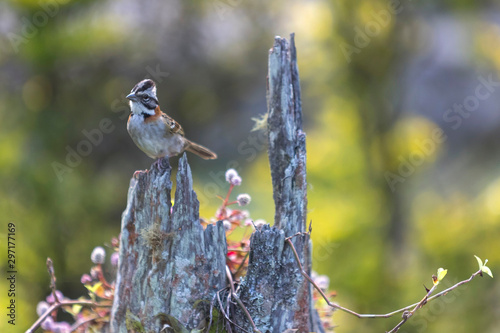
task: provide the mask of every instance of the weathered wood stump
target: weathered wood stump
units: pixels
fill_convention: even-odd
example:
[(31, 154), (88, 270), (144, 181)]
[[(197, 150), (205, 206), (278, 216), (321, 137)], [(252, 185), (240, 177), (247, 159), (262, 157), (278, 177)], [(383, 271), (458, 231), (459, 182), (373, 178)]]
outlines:
[[(185, 155), (180, 159), (174, 205), (171, 213), (171, 170), (167, 160), (153, 166), (149, 172), (140, 172), (133, 177), (129, 190), (127, 207), (123, 215), (120, 243), (120, 257), (111, 326), (112, 332), (159, 332), (170, 325), (177, 332), (206, 327), (209, 312), (208, 305), (214, 305), (215, 296), (228, 285), (225, 275), (226, 240), (222, 224), (210, 225), (204, 232), (199, 222), (198, 203), (193, 189), (190, 169)], [(299, 79), (293, 33), (289, 42), (277, 36), (269, 57), (268, 90), (268, 124), (269, 154), (276, 212), (273, 227), (265, 226), (252, 234), (248, 270), (236, 292), (260, 332), (282, 333), (288, 329), (295, 329), (299, 332), (324, 332), (312, 304), (311, 287), (301, 274), (292, 250), (284, 239), (306, 231), (307, 194), (305, 134), (302, 130), (302, 114)], [(231, 323), (226, 320), (226, 332), (251, 332), (253, 328), (243, 309), (237, 303), (229, 301), (231, 295), (226, 287), (223, 308)], [(291, 239), (304, 268), (309, 271), (311, 266), (311, 247), (308, 235), (301, 234)]]
[(225, 269), (225, 261), (227, 249), (224, 229), (221, 223), (208, 226), (205, 231), (200, 224), (197, 197), (192, 188), (192, 178), (185, 154), (179, 161), (175, 202), (171, 214), (171, 169), (167, 159), (153, 166), (149, 171), (136, 173), (131, 181), (128, 196), (127, 207), (123, 214), (120, 241), (120, 256), (111, 324), (112, 332), (158, 332), (167, 325), (174, 327), (180, 323), (186, 328), (191, 330), (204, 323), (207, 312), (207, 304), (199, 300), (211, 299), (214, 293), (226, 286)]
[[(267, 95), (268, 107), (268, 123), (269, 157), (275, 205), (275, 217), (274, 226), (263, 228), (252, 235), (248, 272), (242, 283), (240, 295), (259, 330), (266, 332), (280, 333), (288, 329), (296, 329), (300, 332), (321, 332), (322, 328), (318, 327), (318, 320), (312, 304), (311, 287), (301, 274), (291, 249), (285, 242), (285, 238), (306, 230), (307, 196), (306, 167), (306, 149), (305, 134), (302, 130), (302, 114), (298, 68), (293, 33), (289, 43), (285, 38), (276, 37), (269, 56), (268, 89)], [(308, 236), (297, 236), (292, 240), (304, 267), (310, 271), (311, 261), (311, 252)], [(239, 312), (235, 319), (240, 326), (248, 327), (248, 321)]]

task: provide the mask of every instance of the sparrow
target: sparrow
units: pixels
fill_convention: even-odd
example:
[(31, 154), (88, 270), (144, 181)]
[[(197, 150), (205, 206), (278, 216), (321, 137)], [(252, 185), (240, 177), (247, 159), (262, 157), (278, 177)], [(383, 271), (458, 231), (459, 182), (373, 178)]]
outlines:
[(174, 156), (186, 151), (193, 153), (204, 159), (216, 159), (217, 155), (207, 148), (191, 141), (185, 138), (183, 129), (176, 121), (161, 111), (156, 94), (156, 85), (154, 81), (147, 79), (137, 83), (131, 91), (126, 97), (129, 101), (131, 112), (127, 122), (127, 130), (135, 144), (148, 156), (155, 159)]

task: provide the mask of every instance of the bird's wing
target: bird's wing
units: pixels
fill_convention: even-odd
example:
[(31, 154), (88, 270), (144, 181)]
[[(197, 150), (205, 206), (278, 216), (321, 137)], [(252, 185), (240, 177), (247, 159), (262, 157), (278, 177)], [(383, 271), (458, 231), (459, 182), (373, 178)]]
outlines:
[(163, 122), (167, 125), (167, 130), (168, 130), (170, 134), (179, 134), (182, 136), (184, 136), (184, 132), (180, 124), (175, 121), (175, 120), (164, 113), (162, 111), (161, 116), (161, 118)]

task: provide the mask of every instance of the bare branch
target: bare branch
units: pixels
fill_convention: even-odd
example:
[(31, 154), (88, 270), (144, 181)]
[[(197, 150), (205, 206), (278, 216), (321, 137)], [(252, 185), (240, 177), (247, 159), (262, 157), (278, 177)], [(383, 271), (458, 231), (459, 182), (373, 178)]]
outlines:
[[(478, 275), (481, 275), (481, 269), (471, 275), (468, 279), (461, 281), (441, 292), (431, 297), (430, 296), (438, 285), (434, 285), (420, 302), (415, 303), (405, 307), (386, 314), (360, 314), (354, 311), (334, 303), (330, 302), (328, 298), (312, 279), (305, 271), (301, 263), (297, 252), (290, 238), (301, 235), (310, 235), (307, 233), (298, 233), (289, 237), (285, 238), (285, 242), (289, 244), (293, 252), (301, 273), (314, 287), (320, 294), (327, 304), (331, 307), (353, 315), (359, 318), (388, 318), (398, 313), (404, 312), (403, 319), (396, 327), (392, 329), (389, 333), (397, 332), (402, 325), (420, 308), (428, 302), (444, 295), (462, 285), (469, 282)], [(407, 311), (412, 308), (414, 310)]]
[(53, 265), (53, 262), (50, 257), (48, 257), (46, 263), (47, 267), (50, 277), (51, 280), (50, 287), (51, 288), (53, 297), (54, 297), (55, 303), (59, 303), (59, 301), (58, 297), (56, 293), (56, 280), (55, 273)]
[(230, 286), (231, 297), (235, 299), (235, 300), (238, 304), (245, 314), (251, 325), (253, 329), (253, 332), (260, 333), (260, 332), (253, 321), (253, 320), (250, 314), (240, 299), (236, 294), (234, 287), (234, 283), (232, 277), (229, 267), (226, 264), (226, 275), (228, 279)]
[(70, 331), (73, 332), (74, 332), (80, 327), (84, 325), (93, 321), (97, 321), (95, 322), (106, 318), (104, 318), (100, 316), (95, 316), (84, 320), (75, 322), (71, 327)]
[(30, 333), (34, 332), (51, 313), (61, 307), (66, 306), (78, 305), (94, 307), (107, 308), (111, 308), (112, 304), (101, 304), (90, 301), (70, 300), (66, 300), (58, 303), (55, 303), (48, 308), (37, 320), (25, 333)]
[(478, 272), (473, 273), (469, 279), (464, 280), (457, 283), (451, 287), (431, 297), (430, 296), (434, 291), (438, 285), (435, 285), (429, 290), (424, 298), (419, 302), (415, 304), (406, 307), (409, 308), (415, 305), (414, 309), (411, 311), (405, 311), (403, 315), (403, 319), (390, 331), (387, 333), (393, 333), (397, 332), (400, 328), (416, 311), (424, 306), (427, 302), (439, 297), (445, 295), (450, 291), (457, 288), (459, 286), (469, 282), (478, 275), (481, 275), (481, 270), (476, 271)]
[[(218, 291), (216, 294), (219, 305), (220, 308), (226, 320), (232, 324), (239, 328), (244, 332), (246, 333), (249, 331), (247, 331), (237, 324), (230, 320), (229, 316), (227, 314), (224, 310), (224, 307), (220, 298), (220, 292), (226, 288), (223, 289)], [(228, 326), (229, 331), (231, 330), (230, 326)], [(230, 297), (230, 294), (229, 295)]]
[[(242, 261), (238, 268), (237, 269), (234, 274), (235, 277), (238, 277), (238, 275), (243, 268), (244, 266), (245, 268), (245, 263), (249, 256), (249, 252), (247, 249), (245, 256)], [(238, 250), (234, 250), (232, 251), (236, 251)], [(243, 250), (242, 251), (243, 253)]]
[(112, 304), (100, 304), (92, 301), (78, 300), (59, 300), (56, 293), (56, 279), (52, 258), (47, 258), (46, 264), (51, 281), (50, 286), (55, 301), (35, 322), (25, 333), (31, 333), (35, 331), (52, 312), (64, 306), (83, 305), (81, 306), (99, 307), (105, 308), (107, 307), (111, 308)]

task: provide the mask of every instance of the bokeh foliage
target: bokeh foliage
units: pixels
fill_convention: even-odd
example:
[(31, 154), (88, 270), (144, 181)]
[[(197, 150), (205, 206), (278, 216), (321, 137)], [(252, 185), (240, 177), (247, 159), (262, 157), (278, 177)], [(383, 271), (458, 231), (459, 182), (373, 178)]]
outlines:
[[(89, 255), (93, 247), (104, 244), (118, 234), (130, 177), (136, 169), (147, 168), (152, 161), (134, 146), (125, 129), (128, 110), (124, 97), (136, 82), (147, 76), (157, 80), (161, 108), (182, 124), (188, 137), (217, 151), (219, 160), (206, 162), (189, 155), (203, 216), (213, 216), (219, 202), (214, 195), (225, 193), (224, 170), (234, 166), (243, 176), (242, 190), (252, 195), (251, 216), (273, 221), (272, 191), (263, 133), (251, 131), (254, 118), (266, 112), (267, 50), (271, 47), (274, 35), (296, 34), (308, 152), (309, 217), (313, 222), (314, 270), (330, 277), (330, 288), (336, 290), (338, 302), (359, 312), (388, 312), (418, 300), (425, 293), (421, 283), (431, 284), (430, 276), (440, 267), (447, 267), (449, 283), (468, 277), (477, 267), (472, 254), (488, 259), (494, 275), (500, 261), (500, 186), (498, 124), (480, 117), (471, 126), (446, 133), (449, 138), (423, 157), (423, 162), (392, 191), (385, 178), (386, 172), (397, 173), (403, 159), (422, 150), (420, 143), (448, 125), (441, 120), (445, 109), (467, 97), (455, 88), (453, 79), (442, 75), (445, 85), (451, 87), (451, 99), (444, 100), (439, 85), (433, 99), (415, 89), (419, 76), (407, 69), (430, 53), (434, 43), (460, 38), (463, 31), (450, 29), (444, 40), (431, 38), (443, 22), (453, 21), (457, 27), (474, 27), (472, 42), (453, 54), (469, 54), (465, 65), (455, 70), (497, 74), (500, 69), (500, 24), (484, 12), (499, 13), (500, 7), (487, 1), (421, 1), (358, 0), (274, 1), (121, 1), (62, 1), (6, 0), (0, 6), (0, 207), (4, 220), (16, 223), (18, 267), (18, 327), (21, 332), (36, 318), (35, 306), (49, 291), (45, 263), (47, 255), (54, 260), (60, 290), (72, 298), (86, 293), (79, 278), (91, 265)], [(439, 331), (448, 332), (497, 331), (500, 290), (494, 279), (474, 281), (455, 296), (427, 307), (404, 327), (406, 332)], [(58, 179), (52, 162), (66, 163), (67, 147), (74, 150), (86, 138), (82, 131), (94, 131), (105, 118), (114, 126), (79, 164)], [(373, 17), (393, 4), (400, 8), (359, 51), (346, 58), (341, 45), (355, 45), (357, 31), (378, 20)], [(337, 332), (378, 332), (390, 329), (397, 320), (361, 320), (336, 312)], [(406, 101), (414, 96), (429, 102), (428, 114)], [(29, 34), (24, 33), (29, 22), (39, 22)], [(12, 43), (12, 33), (24, 38), (20, 44)], [(481, 129), (484, 123), (497, 124), (487, 132)], [(6, 294), (1, 293), (0, 304), (7, 304)], [(437, 67), (427, 66), (429, 72), (438, 73)], [(0, 330), (10, 329), (2, 319)]]

